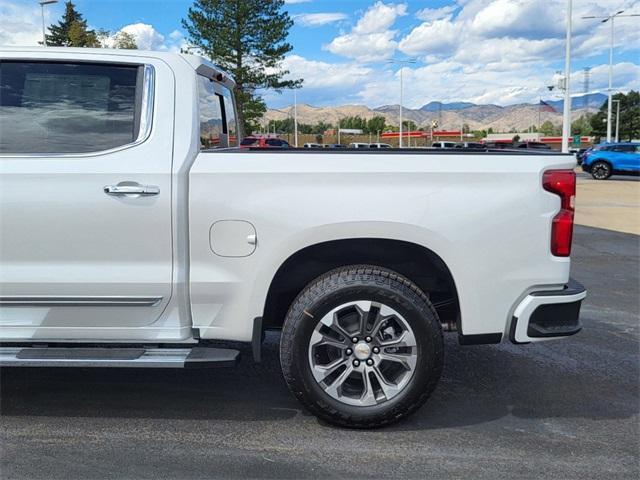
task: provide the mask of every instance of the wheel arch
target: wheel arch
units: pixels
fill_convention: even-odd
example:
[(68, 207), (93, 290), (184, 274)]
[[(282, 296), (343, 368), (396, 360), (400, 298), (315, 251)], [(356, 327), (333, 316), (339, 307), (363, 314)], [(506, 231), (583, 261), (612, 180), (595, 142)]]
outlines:
[(597, 163), (603, 163), (608, 165), (610, 169), (610, 175), (613, 175), (615, 171), (614, 164), (612, 160), (605, 157), (597, 157), (591, 161), (589, 165), (590, 172), (589, 172), (593, 177), (593, 166)]
[(452, 330), (459, 326), (460, 310), (457, 290), (453, 275), (444, 260), (434, 251), (422, 245), (404, 240), (374, 237), (337, 239), (321, 242), (303, 247), (284, 260), (274, 275), (269, 286), (265, 300), (263, 316), (263, 328), (280, 328), (291, 304), (299, 293), (314, 279), (332, 269), (349, 265), (368, 264), (390, 269), (404, 276), (419, 286), (431, 299), (445, 327)]

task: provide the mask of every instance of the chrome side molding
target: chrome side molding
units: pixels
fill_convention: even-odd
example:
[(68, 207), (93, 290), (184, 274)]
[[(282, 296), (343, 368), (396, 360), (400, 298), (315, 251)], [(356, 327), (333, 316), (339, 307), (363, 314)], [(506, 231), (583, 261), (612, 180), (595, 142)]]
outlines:
[(162, 301), (163, 297), (113, 296), (12, 296), (0, 296), (0, 306), (22, 306), (26, 307), (45, 306), (156, 306)]

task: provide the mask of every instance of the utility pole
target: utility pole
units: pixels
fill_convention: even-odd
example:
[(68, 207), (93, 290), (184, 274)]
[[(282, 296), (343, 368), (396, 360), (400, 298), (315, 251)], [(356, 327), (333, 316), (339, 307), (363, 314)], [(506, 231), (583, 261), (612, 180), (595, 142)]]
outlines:
[(612, 93), (613, 87), (612, 83), (613, 71), (613, 60), (614, 38), (614, 19), (618, 17), (635, 17), (640, 16), (640, 14), (633, 14), (621, 15), (625, 10), (621, 10), (613, 14), (606, 16), (583, 16), (582, 19), (602, 19), (601, 24), (610, 21), (610, 37), (609, 60), (608, 98), (607, 125), (607, 142), (611, 142), (612, 132)]
[(590, 83), (591, 67), (585, 67), (583, 70), (584, 79), (583, 80), (583, 95), (584, 93), (583, 102), (583, 106), (586, 110), (587, 118), (589, 115), (590, 103), (589, 99), (590, 89)]
[(566, 36), (565, 53), (564, 94), (563, 117), (562, 140), (562, 153), (568, 153), (569, 149), (569, 136), (571, 133), (571, 101), (570, 84), (571, 62), (571, 47), (572, 25), (572, 0), (567, 0)]
[(296, 149), (298, 146), (298, 125), (297, 106), (297, 96), (296, 89), (294, 89), (294, 142)]
[(392, 59), (387, 61), (387, 63), (392, 63), (400, 65), (400, 95), (399, 118), (399, 148), (403, 148), (403, 120), (402, 116), (403, 104), (403, 66), (410, 64), (415, 64), (417, 60), (413, 59), (401, 60)]
[(619, 99), (615, 99), (611, 102), (617, 103), (616, 107), (616, 120), (615, 139), (615, 143), (619, 143), (619, 123), (620, 105), (620, 101)]
[(44, 9), (45, 5), (49, 5), (53, 4), (58, 3), (58, 0), (42, 0), (37, 3), (39, 3), (41, 7), (42, 21), (42, 45), (46, 47), (47, 45), (46, 39), (45, 20)]

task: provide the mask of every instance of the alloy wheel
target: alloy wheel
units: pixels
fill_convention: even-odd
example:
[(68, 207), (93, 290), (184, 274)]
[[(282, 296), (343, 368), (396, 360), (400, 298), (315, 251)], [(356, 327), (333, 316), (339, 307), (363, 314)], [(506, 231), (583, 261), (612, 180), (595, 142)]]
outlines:
[(416, 341), (413, 331), (404, 317), (394, 309), (386, 305), (372, 301), (355, 301), (340, 305), (324, 315), (315, 328), (311, 336), (309, 346), (309, 363), (313, 376), (322, 389), (333, 398), (348, 405), (361, 406), (373, 406), (387, 401), (398, 395), (408, 384), (414, 373), (418, 358)]

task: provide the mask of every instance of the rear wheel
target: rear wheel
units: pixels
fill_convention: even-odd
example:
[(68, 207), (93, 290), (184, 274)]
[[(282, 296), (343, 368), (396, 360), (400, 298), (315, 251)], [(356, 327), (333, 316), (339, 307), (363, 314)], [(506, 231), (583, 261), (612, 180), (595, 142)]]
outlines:
[(424, 293), (413, 283), (396, 273), (375, 266), (351, 266), (332, 271), (320, 277), (307, 286), (293, 303), (286, 317), (281, 340), (281, 361), (284, 375), (290, 389), (311, 412), (325, 420), (336, 425), (359, 428), (377, 427), (395, 422), (417, 410), (429, 397), (441, 374), (443, 363), (443, 343), (441, 326), (435, 310)]
[(612, 174), (612, 168), (610, 164), (604, 161), (595, 161), (591, 166), (591, 174), (594, 179), (599, 180), (604, 180), (609, 178)]

